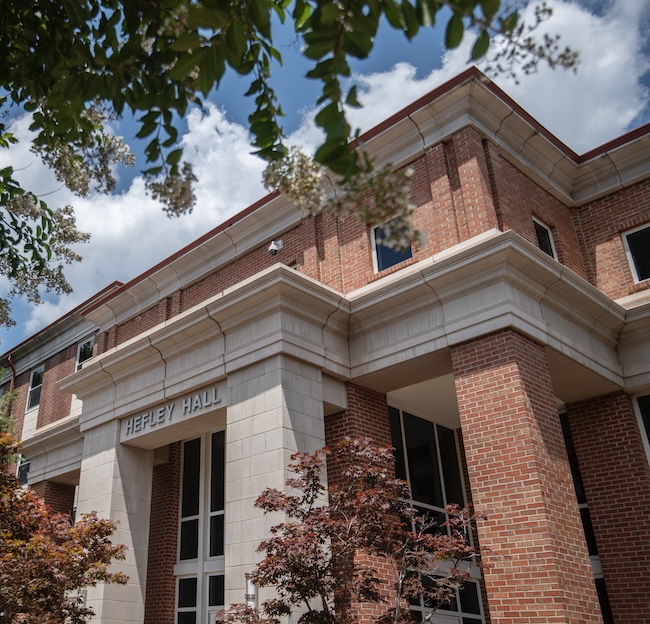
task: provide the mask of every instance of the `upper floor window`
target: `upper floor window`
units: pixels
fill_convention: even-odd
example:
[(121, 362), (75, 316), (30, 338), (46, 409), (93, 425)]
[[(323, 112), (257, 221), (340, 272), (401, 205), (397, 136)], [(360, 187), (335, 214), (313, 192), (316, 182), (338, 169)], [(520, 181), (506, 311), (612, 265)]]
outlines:
[(44, 369), (44, 365), (40, 365), (31, 372), (30, 383), (27, 402), (27, 409), (31, 409), (37, 407), (40, 402), (41, 392), (43, 380)]
[(538, 243), (539, 248), (544, 252), (553, 258), (557, 260), (557, 255), (551, 230), (547, 225), (536, 219), (533, 219), (533, 222)]
[(646, 225), (623, 234), (623, 240), (627, 257), (636, 283), (650, 278), (650, 226)]
[[(410, 245), (404, 249), (397, 249), (386, 244), (386, 240), (395, 234), (394, 227), (395, 221), (390, 221), (382, 225), (376, 226), (371, 230), (374, 266), (376, 272), (382, 271), (412, 257), (412, 250)], [(397, 232), (398, 237), (400, 232)]]
[(93, 354), (94, 340), (94, 336), (91, 337), (83, 341), (78, 344), (77, 349), (76, 370), (81, 370), (83, 362), (91, 358)]

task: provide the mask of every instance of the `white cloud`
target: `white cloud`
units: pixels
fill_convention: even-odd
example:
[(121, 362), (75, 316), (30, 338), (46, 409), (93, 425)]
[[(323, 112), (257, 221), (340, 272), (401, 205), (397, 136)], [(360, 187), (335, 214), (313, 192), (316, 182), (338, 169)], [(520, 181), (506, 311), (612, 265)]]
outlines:
[[(62, 190), (46, 198), (53, 205), (74, 203), (81, 228), (92, 232), (92, 241), (79, 249), (85, 258), (80, 265), (71, 267), (67, 273), (76, 293), (34, 309), (21, 307), (20, 331), (0, 333), (7, 347), (41, 328), (115, 280), (128, 281), (261, 197), (265, 192), (260, 181), (263, 163), (251, 154), (248, 132), (241, 126), (228, 121), (225, 112), (210, 106), (203, 116), (197, 110), (190, 114), (183, 146), (198, 175), (197, 206), (192, 215), (173, 220), (166, 219), (157, 203), (146, 196), (141, 179), (136, 177), (125, 192), (111, 197), (99, 196), (81, 200)], [(555, 13), (544, 27), (581, 52), (581, 61), (577, 75), (559, 70), (540, 69), (537, 74), (522, 77), (519, 84), (503, 76), (495, 81), (528, 112), (575, 151), (583, 152), (619, 135), (647, 112), (648, 92), (642, 81), (650, 69), (647, 45), (650, 16), (650, 3), (645, 0), (610, 0), (600, 15), (589, 10), (595, 3), (585, 0), (581, 4), (560, 0), (548, 0)], [(352, 124), (366, 130), (467, 67), (472, 41), (468, 38), (459, 49), (444, 54), (441, 67), (418, 79), (415, 67), (398, 62), (386, 72), (355, 76), (364, 108), (349, 112)], [(9, 164), (20, 170), (18, 177), (41, 193), (49, 193), (61, 186), (29, 149), (28, 119), (16, 121), (13, 130), (24, 141), (8, 150), (0, 150), (0, 167)], [(312, 150), (322, 137), (309, 111), (289, 139)]]

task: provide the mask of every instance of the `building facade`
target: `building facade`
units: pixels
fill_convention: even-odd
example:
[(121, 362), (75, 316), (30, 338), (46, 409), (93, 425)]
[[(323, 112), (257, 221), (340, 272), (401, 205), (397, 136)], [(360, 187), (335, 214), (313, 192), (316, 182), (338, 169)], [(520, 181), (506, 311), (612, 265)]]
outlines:
[[(127, 284), (115, 284), (3, 356), (6, 372), (20, 392), (12, 410), (30, 464), (22, 469), (28, 483), (58, 510), (92, 511), (119, 521), (116, 539), (129, 547), (127, 559), (117, 566), (129, 575), (129, 585), (89, 589), (86, 599), (101, 623), (208, 624), (223, 607), (251, 595), (245, 577), (260, 556), (255, 549), (277, 519), (265, 517), (252, 504), (264, 487), (284, 488), (289, 457), (295, 450), (312, 451), (347, 435), (364, 435), (396, 447), (396, 471), (411, 482), (415, 504), (436, 515), (450, 502), (469, 503), (487, 518), (478, 524), (476, 535), (488, 563), (451, 607), (439, 610), (431, 621), (438, 624), (650, 623), (650, 446), (650, 125), (581, 156), (573, 153), (474, 68), (413, 103), (361, 137), (365, 148), (378, 162), (412, 168), (413, 223), (426, 240), (401, 254), (382, 246), (381, 228), (371, 228), (353, 217), (305, 216), (284, 196), (274, 192)], [(255, 600), (263, 600), (269, 590), (259, 588)], [(359, 617), (371, 621), (371, 609)]]

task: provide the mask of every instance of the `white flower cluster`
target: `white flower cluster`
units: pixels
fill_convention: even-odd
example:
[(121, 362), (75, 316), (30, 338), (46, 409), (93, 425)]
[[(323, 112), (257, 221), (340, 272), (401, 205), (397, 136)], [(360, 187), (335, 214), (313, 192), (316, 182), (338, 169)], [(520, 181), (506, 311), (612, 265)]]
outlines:
[(41, 210), (38, 204), (35, 196), (32, 193), (27, 192), (13, 195), (7, 200), (6, 208), (8, 212), (17, 216), (32, 220), (35, 220), (41, 216)]
[(286, 158), (268, 164), (264, 174), (264, 182), (267, 188), (276, 189), (287, 195), (300, 208), (312, 216), (326, 209), (338, 217), (354, 215), (370, 227), (391, 221), (384, 228), (386, 238), (382, 241), (386, 246), (404, 250), (420, 240), (420, 232), (411, 229), (410, 218), (414, 209), (409, 199), (413, 172), (410, 168), (394, 171), (389, 167), (375, 169), (369, 164), (360, 172), (340, 182), (332, 197), (326, 198), (323, 190), (324, 168), (296, 148), (292, 148)]
[(134, 166), (135, 158), (122, 138), (109, 132), (106, 127), (107, 118), (105, 112), (96, 106), (91, 106), (83, 112), (83, 117), (92, 123), (93, 130), (82, 135), (80, 140), (74, 144), (63, 140), (35, 146), (32, 149), (39, 154), (45, 163), (53, 169), (57, 179), (73, 192), (82, 197), (87, 196), (92, 189), (101, 192), (110, 192), (115, 188), (114, 165), (120, 163), (126, 166)]
[(163, 179), (157, 178), (155, 179), (147, 178), (145, 183), (147, 191), (151, 194), (153, 198), (160, 201), (163, 205), (163, 209), (169, 217), (177, 217), (182, 215), (191, 213), (196, 202), (196, 198), (193, 189), (193, 183), (197, 180), (190, 163), (184, 162), (180, 173), (176, 175), (168, 175)]
[(324, 168), (296, 147), (292, 147), (289, 153), (285, 158), (269, 163), (264, 172), (264, 185), (270, 189), (279, 190), (290, 198), (300, 208), (310, 215), (317, 214), (323, 209), (324, 197), (322, 186), (324, 175)]

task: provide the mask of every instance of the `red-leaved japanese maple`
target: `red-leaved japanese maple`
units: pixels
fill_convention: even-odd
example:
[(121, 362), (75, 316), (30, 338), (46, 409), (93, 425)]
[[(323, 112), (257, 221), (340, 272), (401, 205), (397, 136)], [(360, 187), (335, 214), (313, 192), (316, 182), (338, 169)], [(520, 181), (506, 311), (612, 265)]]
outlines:
[(124, 558), (124, 546), (111, 544), (111, 537), (115, 529), (114, 523), (99, 518), (94, 514), (83, 515), (74, 525), (65, 514), (54, 514), (30, 489), (22, 489), (13, 474), (12, 466), (20, 450), (19, 444), (5, 426), (0, 428), (0, 624), (79, 624), (88, 620), (93, 612), (85, 606), (78, 591), (98, 583), (126, 583), (124, 574), (108, 572), (111, 561)]
[[(258, 551), (265, 555), (254, 571), (253, 580), (258, 587), (273, 586), (277, 596), (254, 609), (245, 605), (233, 605), (224, 615), (226, 623), (275, 624), (282, 615), (297, 614), (299, 624), (346, 624), (359, 620), (359, 607), (364, 603), (381, 604), (383, 613), (374, 619), (381, 624), (412, 622), (409, 601), (422, 598), (433, 609), (450, 601), (468, 576), (468, 562), (477, 556), (468, 539), (470, 519), (468, 511), (450, 506), (444, 525), (437, 525), (431, 519), (421, 516), (411, 503), (408, 483), (394, 477), (394, 458), (391, 448), (378, 446), (367, 439), (345, 438), (333, 448), (325, 448), (312, 454), (300, 453), (293, 454), (289, 469), (295, 476), (287, 480), (287, 493), (268, 488), (257, 499), (256, 506), (267, 513), (283, 512), (285, 521), (273, 527), (269, 538), (261, 542)], [(376, 564), (389, 562), (392, 572), (389, 582)], [(330, 475), (336, 475), (329, 487), (324, 484), (326, 467)]]

